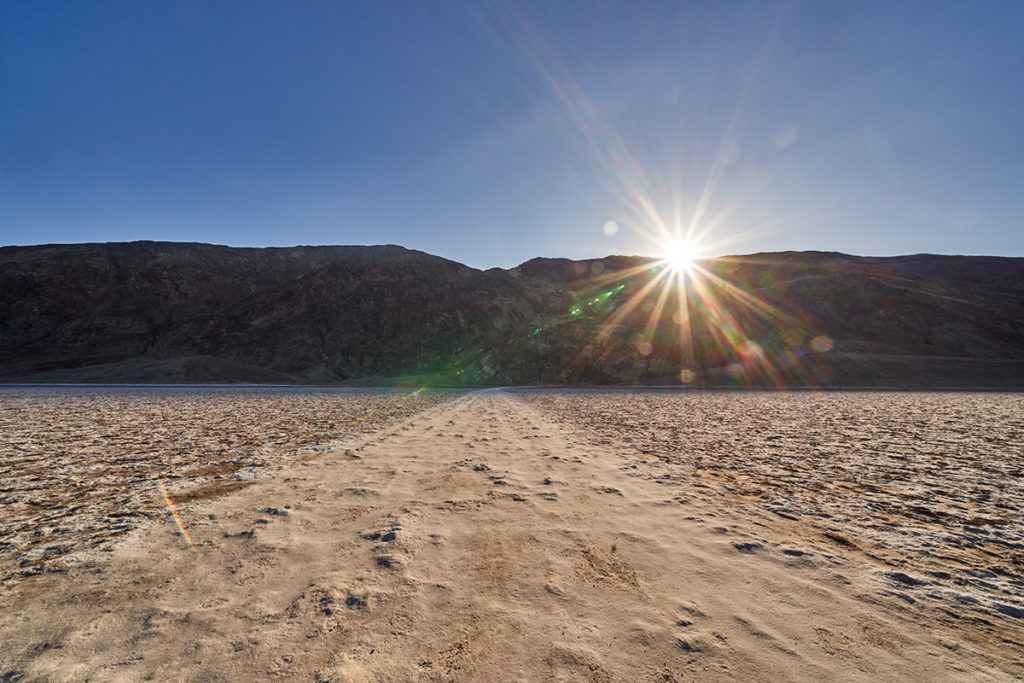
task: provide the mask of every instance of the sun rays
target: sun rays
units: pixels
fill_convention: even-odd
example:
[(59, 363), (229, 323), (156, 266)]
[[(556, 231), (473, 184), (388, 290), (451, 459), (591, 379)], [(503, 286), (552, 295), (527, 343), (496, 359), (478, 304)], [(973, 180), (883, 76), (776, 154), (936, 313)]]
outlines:
[[(755, 180), (733, 183), (732, 171), (744, 162), (741, 146), (747, 100), (764, 54), (756, 52), (734, 106), (715, 137), (687, 140), (684, 126), (665, 131), (666, 149), (707, 150), (688, 160), (639, 144), (609, 111), (607, 102), (588, 88), (554, 44), (543, 35), (527, 13), (505, 6), (479, 12), (480, 26), (509, 45), (513, 54), (518, 53), (538, 95), (560, 111), (574, 145), (582, 143), (591, 171), (617, 206), (600, 229), (609, 238), (628, 230), (649, 245), (650, 260), (634, 257), (618, 268), (605, 268), (607, 260), (574, 264), (573, 289), (580, 293), (567, 312), (529, 328), (537, 349), (545, 348), (540, 337), (548, 331), (570, 338), (579, 350), (576, 363), (601, 363), (621, 369), (633, 362), (636, 381), (667, 377), (688, 385), (721, 376), (729, 382), (776, 386), (807, 375), (799, 360), (804, 352), (818, 352), (809, 342), (818, 334), (783, 312), (750, 276), (750, 263), (708, 258), (781, 227), (794, 216), (771, 217), (749, 207), (764, 203)], [(743, 279), (733, 276), (745, 268)]]
[[(780, 388), (795, 380), (801, 384), (814, 384), (801, 359), (809, 353), (819, 353), (825, 345), (811, 342), (817, 335), (751, 285), (752, 272), (755, 278), (759, 263), (746, 259), (703, 259), (701, 246), (681, 239), (669, 239), (658, 259), (629, 258), (629, 265), (616, 270), (590, 267), (597, 275), (577, 281), (581, 297), (565, 319), (552, 321), (552, 325), (573, 322), (583, 337), (576, 363), (633, 364), (636, 380), (712, 386), (720, 384), (774, 387)], [(540, 326), (532, 332), (537, 336), (549, 328)]]

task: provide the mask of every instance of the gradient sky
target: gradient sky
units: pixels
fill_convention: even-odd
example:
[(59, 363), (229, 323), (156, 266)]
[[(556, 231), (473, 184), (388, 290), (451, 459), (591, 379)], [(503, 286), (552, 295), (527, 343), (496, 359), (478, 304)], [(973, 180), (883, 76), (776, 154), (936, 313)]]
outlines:
[(154, 239), (252, 246), (397, 243), (481, 267), (509, 267), (534, 256), (597, 257), (613, 253), (658, 253), (648, 236), (660, 226), (698, 236), (707, 255), (807, 248), (877, 256), (921, 252), (1024, 256), (1024, 2), (703, 2), (300, 2), (0, 1), (0, 244)]

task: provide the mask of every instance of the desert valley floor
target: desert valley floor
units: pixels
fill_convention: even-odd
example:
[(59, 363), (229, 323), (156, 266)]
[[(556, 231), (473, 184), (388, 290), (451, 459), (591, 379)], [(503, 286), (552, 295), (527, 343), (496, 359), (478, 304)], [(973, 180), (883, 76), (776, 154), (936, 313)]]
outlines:
[[(1024, 396), (1008, 394), (801, 393), (515, 390), (435, 392), (47, 389), (0, 389), (0, 680), (678, 680), (1004, 680), (1024, 677)], [(180, 532), (157, 482), (159, 476), (193, 544)]]

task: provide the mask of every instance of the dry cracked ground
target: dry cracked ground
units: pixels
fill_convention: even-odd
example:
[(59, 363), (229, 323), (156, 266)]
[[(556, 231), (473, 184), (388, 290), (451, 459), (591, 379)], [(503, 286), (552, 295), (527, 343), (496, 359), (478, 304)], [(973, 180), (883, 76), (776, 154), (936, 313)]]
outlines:
[[(228, 394), (152, 395), (7, 392), (0, 400), (2, 479), (5, 513), (0, 560), (0, 680), (596, 680), (1003, 680), (1024, 677), (1024, 487), (1024, 397), (992, 394), (781, 394), (505, 390), (437, 395)], [(163, 475), (196, 550), (187, 545), (152, 480)], [(157, 431), (189, 435), (187, 448)]]

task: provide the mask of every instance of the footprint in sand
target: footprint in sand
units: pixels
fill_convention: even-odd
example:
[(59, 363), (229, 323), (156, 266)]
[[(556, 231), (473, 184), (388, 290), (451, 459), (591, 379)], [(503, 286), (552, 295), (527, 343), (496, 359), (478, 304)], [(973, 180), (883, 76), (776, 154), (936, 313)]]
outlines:
[(375, 557), (375, 563), (377, 567), (393, 571), (397, 571), (403, 567), (403, 561), (394, 555), (379, 555)]
[(739, 552), (748, 554), (753, 553), (759, 550), (763, 547), (761, 544), (752, 542), (748, 542), (744, 543), (734, 543), (733, 546)]

